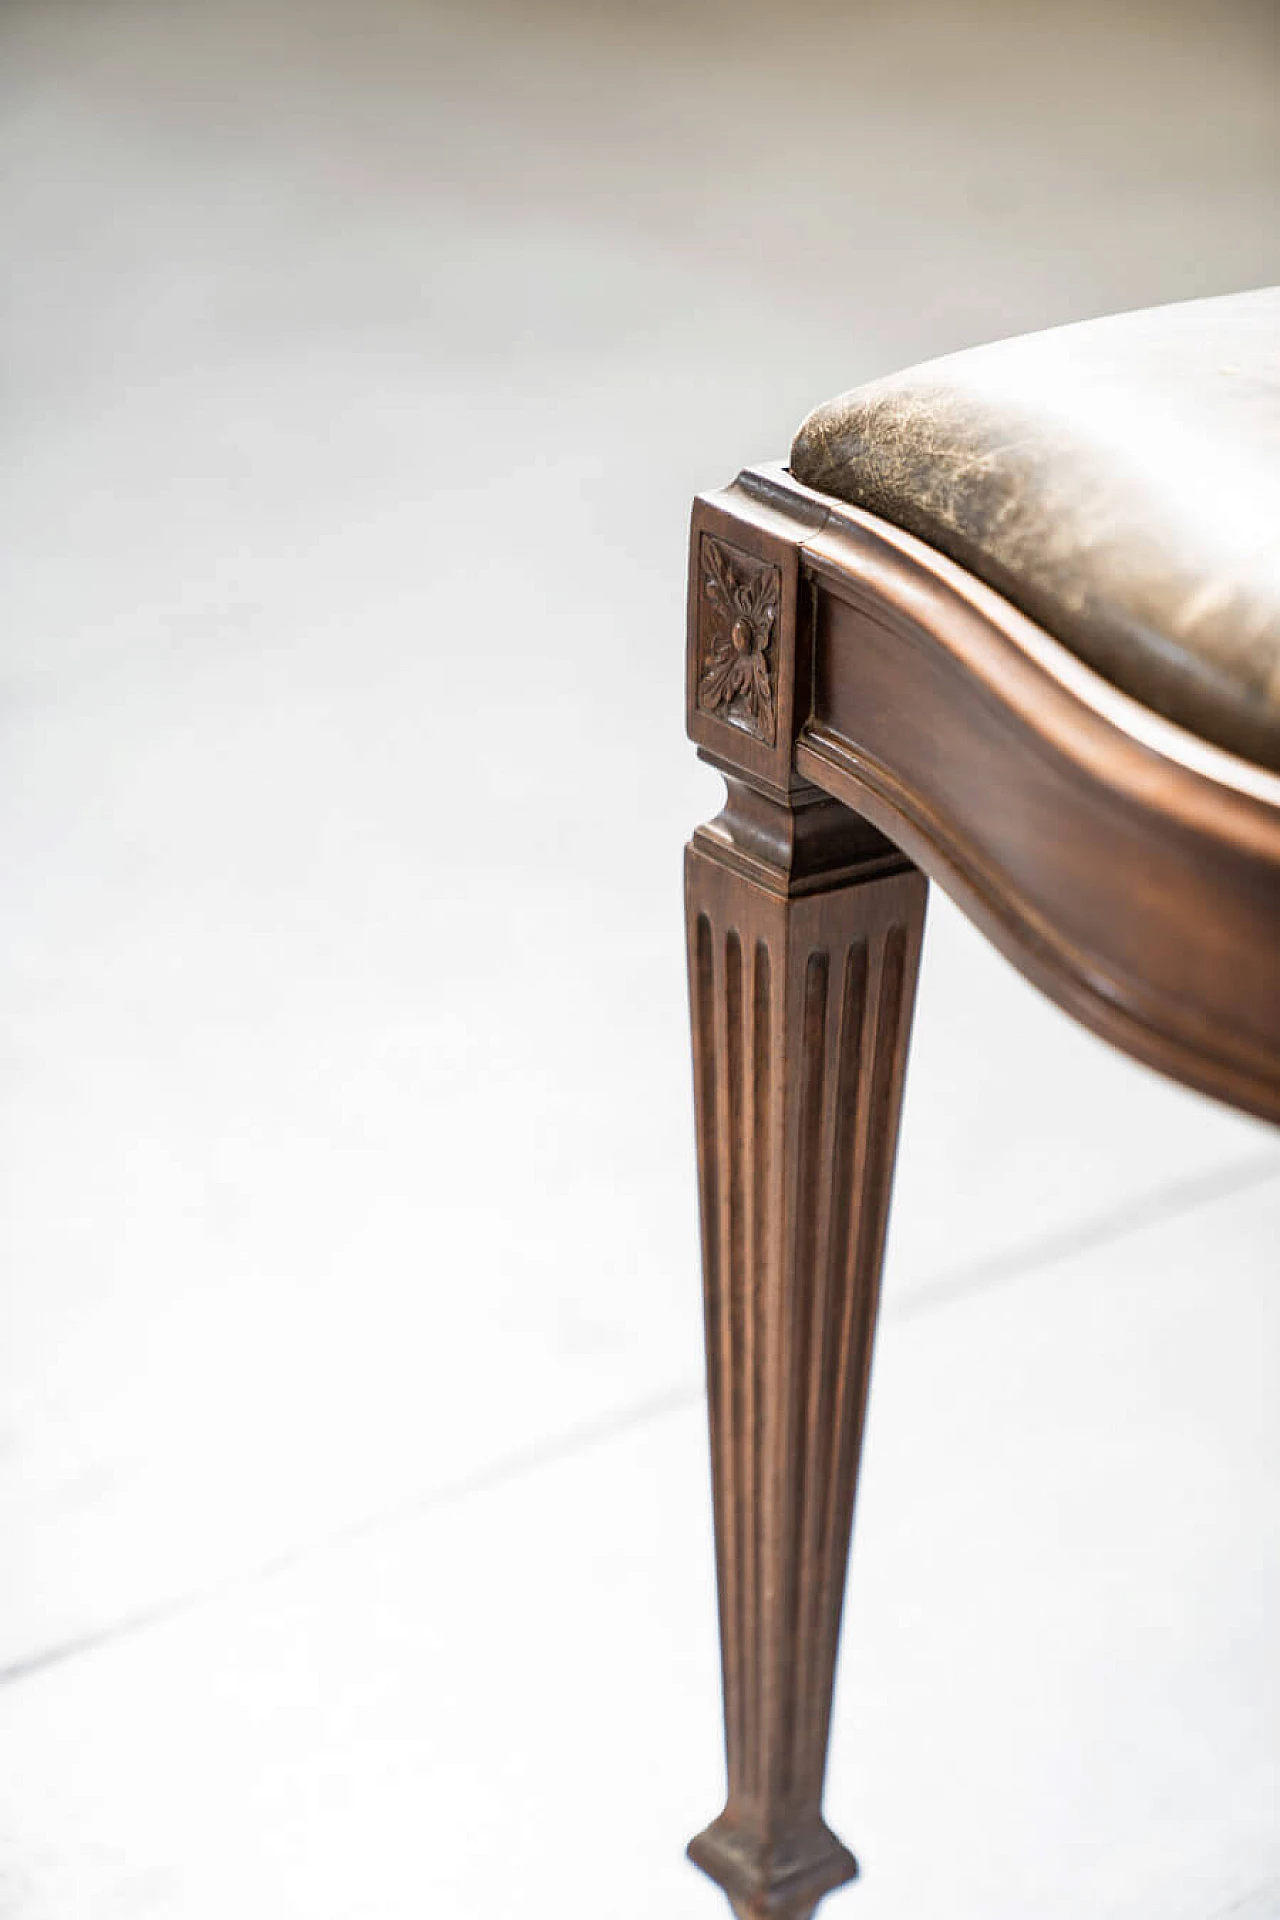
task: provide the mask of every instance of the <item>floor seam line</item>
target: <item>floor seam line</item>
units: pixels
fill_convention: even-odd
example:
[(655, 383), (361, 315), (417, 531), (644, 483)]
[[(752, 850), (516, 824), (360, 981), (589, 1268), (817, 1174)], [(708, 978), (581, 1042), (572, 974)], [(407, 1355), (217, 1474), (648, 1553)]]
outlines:
[[(539, 1472), (698, 1403), (703, 1391), (701, 1380), (676, 1384), (612, 1416), (604, 1415), (574, 1432), (553, 1436), (459, 1481), (362, 1517), (335, 1531), (265, 1559), (223, 1583), (201, 1588), (16, 1660), (0, 1669), (0, 1688), (15, 1685), (271, 1579), (299, 1565), (406, 1522)], [(1272, 1151), (1198, 1177), (1176, 1191), (1165, 1188), (1074, 1231), (1065, 1230), (1039, 1245), (998, 1257), (932, 1283), (882, 1308), (882, 1325), (900, 1325), (1051, 1268), (1068, 1259), (1110, 1245), (1140, 1231), (1280, 1178), (1280, 1158)]]
[(1165, 1187), (1071, 1230), (1065, 1228), (1041, 1241), (1038, 1251), (1027, 1248), (994, 1257), (915, 1288), (901, 1300), (888, 1302), (882, 1313), (882, 1324), (900, 1324), (996, 1289), (1015, 1280), (1049, 1270), (1067, 1260), (1106, 1247), (1153, 1226), (1191, 1214), (1219, 1200), (1263, 1186), (1280, 1177), (1280, 1158), (1273, 1152), (1231, 1164), (1189, 1180), (1177, 1188)]
[(182, 1594), (16, 1660), (0, 1668), (0, 1689), (18, 1684), (69, 1661), (139, 1635), (174, 1618), (191, 1613), (279, 1576), (292, 1568), (433, 1511), (457, 1505), (476, 1494), (514, 1482), (698, 1403), (703, 1384), (686, 1381), (572, 1432), (547, 1439), (458, 1481), (364, 1516), (324, 1536), (313, 1538), (253, 1564), (228, 1580)]

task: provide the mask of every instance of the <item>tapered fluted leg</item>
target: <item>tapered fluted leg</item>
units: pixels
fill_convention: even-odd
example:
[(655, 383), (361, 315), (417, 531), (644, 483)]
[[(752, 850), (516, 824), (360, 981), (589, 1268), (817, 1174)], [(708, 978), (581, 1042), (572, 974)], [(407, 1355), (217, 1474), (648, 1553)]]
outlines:
[(855, 1859), (824, 1824), (821, 1809), (835, 1666), (903, 1077), (925, 905), (924, 878), (845, 810), (813, 793), (783, 803), (732, 780), (726, 814), (696, 836), (687, 856), (687, 897), (714, 1496), (729, 1793), (724, 1813), (690, 1845), (691, 1857), (725, 1888), (738, 1920), (809, 1920), (822, 1896), (857, 1873)]

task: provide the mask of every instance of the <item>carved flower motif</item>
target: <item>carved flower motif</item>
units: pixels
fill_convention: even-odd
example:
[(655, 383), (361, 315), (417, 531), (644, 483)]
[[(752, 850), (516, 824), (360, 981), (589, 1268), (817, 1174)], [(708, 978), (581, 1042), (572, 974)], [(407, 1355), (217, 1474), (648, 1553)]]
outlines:
[(745, 557), (739, 567), (719, 543), (705, 537), (702, 549), (703, 593), (711, 608), (704, 636), (698, 698), (700, 707), (759, 734), (770, 746), (774, 743), (775, 723), (770, 651), (780, 594), (780, 578), (777, 568)]

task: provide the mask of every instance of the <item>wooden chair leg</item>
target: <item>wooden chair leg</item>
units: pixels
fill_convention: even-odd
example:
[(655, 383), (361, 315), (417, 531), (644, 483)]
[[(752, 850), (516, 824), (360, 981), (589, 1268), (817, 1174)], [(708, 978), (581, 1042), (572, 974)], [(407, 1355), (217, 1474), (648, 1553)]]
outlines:
[(824, 1894), (857, 1874), (856, 1860), (824, 1824), (821, 1809), (834, 1675), (903, 1078), (926, 898), (925, 879), (851, 813), (812, 791), (783, 801), (730, 778), (730, 803), (718, 821), (697, 833), (687, 855), (687, 898), (714, 1497), (728, 1775), (726, 1810), (690, 1847), (691, 1858), (725, 1889), (738, 1920), (809, 1920)]

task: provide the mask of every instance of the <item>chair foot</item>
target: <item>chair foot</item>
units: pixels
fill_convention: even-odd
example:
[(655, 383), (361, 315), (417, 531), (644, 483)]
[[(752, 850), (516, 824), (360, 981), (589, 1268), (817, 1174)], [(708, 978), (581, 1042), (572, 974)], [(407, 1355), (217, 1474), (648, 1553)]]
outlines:
[(737, 1920), (812, 1920), (822, 1897), (857, 1877), (858, 1867), (855, 1858), (822, 1821), (802, 1833), (792, 1833), (776, 1843), (762, 1842), (739, 1827), (728, 1809), (688, 1846), (689, 1857), (725, 1891)]

